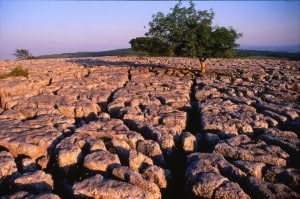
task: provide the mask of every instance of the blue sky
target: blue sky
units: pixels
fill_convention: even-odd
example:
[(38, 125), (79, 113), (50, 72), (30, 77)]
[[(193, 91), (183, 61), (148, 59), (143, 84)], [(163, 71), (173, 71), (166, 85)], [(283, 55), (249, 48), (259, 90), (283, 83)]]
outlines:
[[(130, 47), (129, 40), (136, 37), (144, 35), (148, 28), (148, 24), (151, 19), (153, 14), (159, 11), (167, 13), (178, 1), (43, 1), (39, 0), (35, 1), (25, 0), (0, 0), (0, 59), (9, 59), (14, 58), (12, 55), (17, 48), (24, 48), (29, 50), (35, 55), (69, 52), (88, 51), (99, 51)], [(231, 26), (239, 32), (243, 32), (243, 37), (237, 41), (243, 45), (266, 46), (279, 46), (300, 44), (300, 1), (194, 1), (198, 10), (214, 9), (215, 15), (214, 24), (227, 27)], [(183, 2), (183, 5), (188, 5), (188, 2)]]

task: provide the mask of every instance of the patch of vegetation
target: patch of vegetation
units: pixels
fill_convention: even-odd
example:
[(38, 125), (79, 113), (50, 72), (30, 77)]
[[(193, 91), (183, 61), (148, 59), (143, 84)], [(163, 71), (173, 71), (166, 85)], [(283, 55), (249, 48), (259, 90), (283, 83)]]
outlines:
[(147, 37), (138, 37), (130, 40), (132, 50), (137, 51), (142, 51), (147, 52), (151, 55), (177, 56), (184, 57), (193, 57), (199, 58), (201, 73), (206, 73), (206, 59), (214, 57), (232, 57), (235, 48), (239, 46), (235, 41), (243, 35), (231, 27), (227, 28), (228, 27), (213, 26), (212, 24), (215, 14), (212, 10), (197, 11), (194, 4), (191, 0), (188, 7), (183, 7), (180, 0), (171, 11), (172, 12), (166, 14), (159, 12), (153, 15), (152, 19), (149, 23), (149, 31), (144, 35)]
[(114, 50), (107, 51), (91, 52), (84, 52), (68, 53), (56, 54), (48, 55), (44, 55), (38, 56), (35, 58), (40, 59), (45, 59), (62, 58), (77, 58), (88, 57), (92, 57), (111, 56), (131, 56), (129, 55), (143, 56), (147, 55), (147, 53), (135, 52), (130, 49), (118, 49)]
[[(146, 52), (137, 52), (132, 50), (128, 48), (129, 49), (119, 49), (107, 51), (91, 52), (87, 52), (67, 53), (57, 54), (47, 55), (43, 55), (35, 57), (37, 59), (45, 59), (66, 58), (75, 58), (92, 57), (113, 56), (153, 56)], [(300, 59), (300, 53), (282, 52), (263, 51), (255, 50), (251, 50), (235, 49), (234, 51), (233, 58), (257, 59), (280, 59), (295, 60), (299, 61)], [(160, 55), (156, 55), (159, 56), (163, 56), (162, 54)], [(142, 59), (142, 57), (139, 58)]]
[(0, 75), (0, 79), (4, 79), (8, 77), (15, 76), (22, 76), (28, 78), (29, 73), (28, 69), (24, 68), (20, 66), (18, 66), (11, 71), (11, 72), (4, 74)]
[(30, 53), (31, 52), (25, 49), (16, 49), (15, 53), (12, 55), (17, 56), (15, 57), (19, 60), (34, 59), (36, 58)]

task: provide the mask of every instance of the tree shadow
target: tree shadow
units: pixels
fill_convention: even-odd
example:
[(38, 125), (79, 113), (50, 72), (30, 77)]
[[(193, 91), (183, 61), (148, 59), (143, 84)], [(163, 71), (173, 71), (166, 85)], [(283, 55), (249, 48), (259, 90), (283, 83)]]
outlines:
[(161, 74), (160, 73), (156, 71), (164, 70), (164, 75), (173, 75), (168, 72), (173, 71), (175, 75), (178, 72), (183, 74), (184, 76), (189, 73), (191, 73), (193, 77), (196, 77), (201, 75), (201, 73), (200, 69), (194, 68), (190, 68), (176, 67), (165, 64), (163, 64), (141, 63), (133, 61), (111, 61), (100, 59), (85, 58), (81, 58), (79, 59), (71, 59), (67, 60), (67, 62), (74, 63), (78, 65), (81, 65), (88, 68), (88, 67), (105, 66), (121, 67), (142, 68), (149, 68), (151, 72), (153, 72), (157, 74)]
[(100, 59), (85, 58), (81, 58), (79, 59), (70, 59), (66, 61), (68, 62), (75, 63), (75, 64), (84, 66), (85, 67), (91, 67), (104, 65), (105, 66), (111, 66), (128, 67), (151, 67), (166, 68), (166, 65), (160, 64), (150, 64), (137, 63), (133, 61), (111, 61)]

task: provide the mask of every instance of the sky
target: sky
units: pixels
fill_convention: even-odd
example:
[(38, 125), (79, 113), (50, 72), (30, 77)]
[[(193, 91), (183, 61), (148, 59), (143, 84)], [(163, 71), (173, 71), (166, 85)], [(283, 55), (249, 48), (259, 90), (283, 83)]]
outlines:
[[(178, 1), (77, 1), (73, 0), (63, 1), (53, 0), (49, 1), (41, 0), (0, 0), (0, 59), (14, 59), (13, 53), (18, 49), (27, 49), (34, 55), (39, 55), (70, 52), (95, 51), (111, 50), (130, 47), (129, 41), (133, 38), (143, 36), (148, 30), (148, 23), (152, 20), (152, 15), (160, 11), (167, 14)], [(300, 44), (300, 1), (194, 1), (197, 10), (206, 10), (211, 9), (215, 12), (214, 25), (229, 27), (231, 26), (244, 36), (237, 41), (240, 45), (261, 46), (277, 46), (296, 45)], [(183, 6), (188, 5), (188, 2), (183, 2)]]

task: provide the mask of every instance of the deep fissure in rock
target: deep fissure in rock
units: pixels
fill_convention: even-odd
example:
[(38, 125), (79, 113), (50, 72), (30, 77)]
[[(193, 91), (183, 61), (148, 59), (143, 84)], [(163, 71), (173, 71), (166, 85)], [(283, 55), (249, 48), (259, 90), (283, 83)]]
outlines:
[[(170, 188), (167, 198), (173, 198), (177, 199), (185, 198), (186, 196), (186, 192), (184, 187), (185, 177), (186, 162), (187, 154), (184, 152), (183, 147), (180, 141), (176, 144), (176, 150), (174, 158), (169, 161), (169, 167), (172, 172), (173, 176), (172, 182)], [(190, 103), (191, 107), (187, 112), (186, 128), (182, 131), (185, 132), (189, 132), (193, 134), (194, 135), (201, 132), (200, 111), (198, 102), (195, 97), (196, 79), (195, 77), (193, 80), (193, 84), (191, 85), (190, 94)]]

